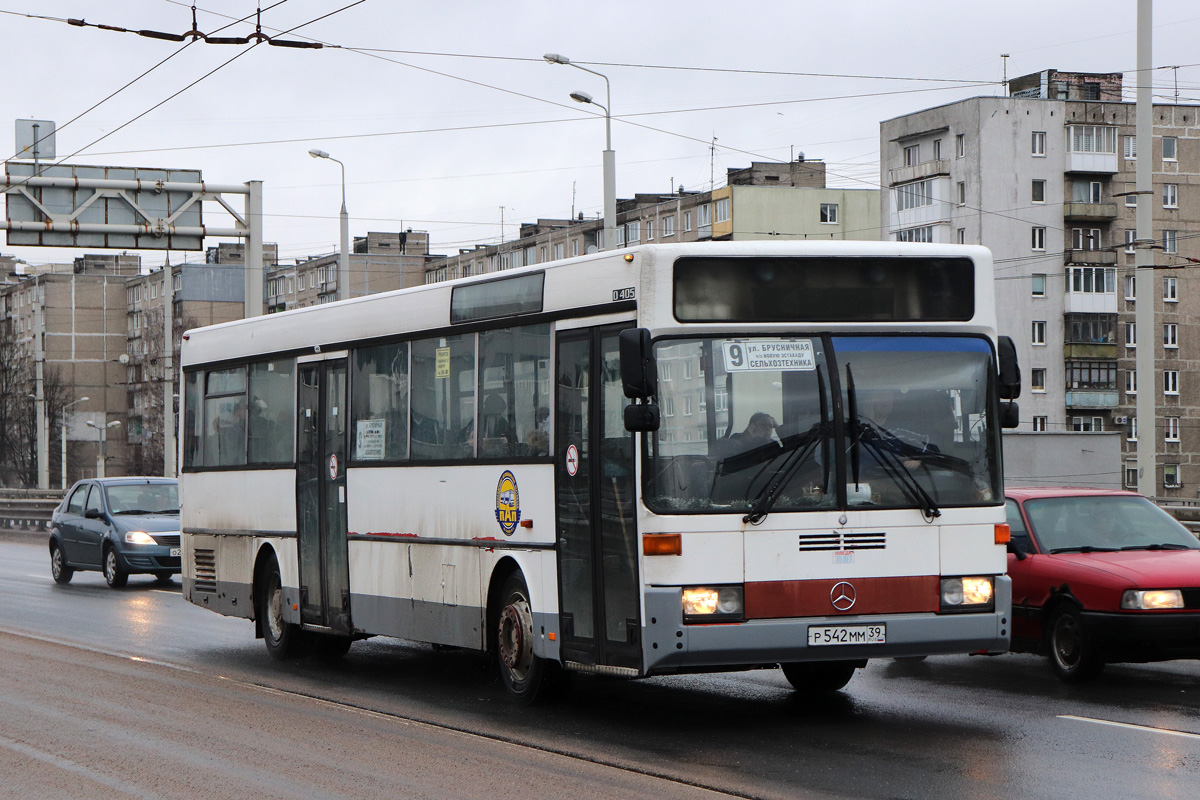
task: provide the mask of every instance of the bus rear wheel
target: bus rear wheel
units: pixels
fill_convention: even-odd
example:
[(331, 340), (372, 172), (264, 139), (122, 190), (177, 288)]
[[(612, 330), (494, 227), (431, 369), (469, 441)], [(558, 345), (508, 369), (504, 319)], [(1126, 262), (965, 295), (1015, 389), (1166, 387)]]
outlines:
[(813, 663), (785, 663), (780, 665), (783, 674), (796, 691), (807, 694), (821, 694), (835, 692), (845, 687), (851, 679), (860, 662), (815, 662)]
[(301, 654), (305, 633), (298, 625), (284, 621), (284, 602), (281, 578), (277, 560), (272, 557), (264, 566), (262, 573), (262, 584), (259, 594), (259, 606), (258, 611), (262, 624), (262, 631), (268, 654), (276, 660), (284, 660)]
[(544, 660), (533, 653), (534, 638), (532, 612), (527, 585), (521, 574), (517, 572), (509, 576), (504, 583), (497, 614), (497, 660), (502, 681), (509, 694), (520, 703), (531, 703), (536, 697), (543, 681), (545, 666)]

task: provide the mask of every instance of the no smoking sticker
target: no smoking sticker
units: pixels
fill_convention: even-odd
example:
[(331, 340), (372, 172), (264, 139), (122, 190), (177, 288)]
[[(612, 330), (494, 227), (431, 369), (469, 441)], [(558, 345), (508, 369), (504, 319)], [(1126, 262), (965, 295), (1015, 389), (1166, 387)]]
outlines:
[(579, 467), (579, 452), (574, 444), (568, 446), (565, 456), (565, 465), (569, 476), (575, 476)]

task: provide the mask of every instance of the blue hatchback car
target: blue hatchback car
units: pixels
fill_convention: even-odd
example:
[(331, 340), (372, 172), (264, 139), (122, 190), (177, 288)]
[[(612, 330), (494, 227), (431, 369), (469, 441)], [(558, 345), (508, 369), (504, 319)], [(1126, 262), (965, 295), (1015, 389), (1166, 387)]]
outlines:
[(68, 584), (76, 570), (102, 570), (109, 587), (124, 587), (130, 574), (152, 574), (163, 584), (181, 571), (181, 554), (178, 485), (176, 479), (155, 477), (123, 477), (81, 480), (73, 486), (53, 513), (49, 544), (52, 576), (57, 583)]

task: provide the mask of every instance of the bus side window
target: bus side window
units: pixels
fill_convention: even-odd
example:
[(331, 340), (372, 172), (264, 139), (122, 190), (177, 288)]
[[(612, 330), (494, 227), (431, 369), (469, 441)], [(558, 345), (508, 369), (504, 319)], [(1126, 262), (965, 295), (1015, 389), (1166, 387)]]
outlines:
[(412, 343), (411, 390), (411, 453), (413, 460), (467, 459), (473, 455), (475, 442), (474, 420), (475, 410), (475, 335), (467, 334), (416, 341)]
[(485, 332), (480, 334), (480, 426), (479, 457), (517, 457), (544, 456), (549, 453), (549, 406), (550, 376), (549, 369), (550, 327), (547, 323)]

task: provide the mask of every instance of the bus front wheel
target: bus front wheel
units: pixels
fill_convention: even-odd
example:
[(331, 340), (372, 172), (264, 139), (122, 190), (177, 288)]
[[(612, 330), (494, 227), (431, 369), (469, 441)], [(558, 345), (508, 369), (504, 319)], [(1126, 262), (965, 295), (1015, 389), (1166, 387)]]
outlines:
[(838, 691), (848, 684), (860, 662), (814, 662), (812, 663), (785, 663), (780, 665), (782, 672), (794, 689), (800, 692), (810, 694), (820, 694)]
[(272, 557), (265, 565), (262, 574), (262, 587), (259, 594), (259, 611), (264, 641), (269, 655), (276, 660), (284, 660), (300, 654), (302, 641), (305, 635), (298, 625), (284, 621), (284, 600), (280, 573), (277, 561)]
[(511, 696), (522, 703), (530, 703), (535, 699), (543, 681), (545, 663), (543, 659), (535, 655), (533, 650), (534, 638), (532, 613), (527, 586), (520, 572), (515, 572), (506, 579), (502, 590), (497, 619), (497, 657), (502, 682)]

